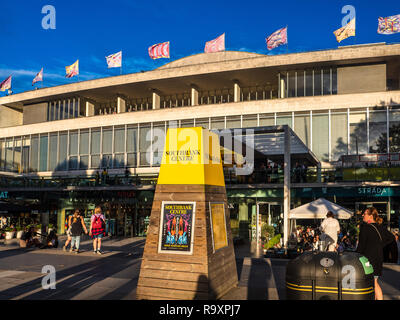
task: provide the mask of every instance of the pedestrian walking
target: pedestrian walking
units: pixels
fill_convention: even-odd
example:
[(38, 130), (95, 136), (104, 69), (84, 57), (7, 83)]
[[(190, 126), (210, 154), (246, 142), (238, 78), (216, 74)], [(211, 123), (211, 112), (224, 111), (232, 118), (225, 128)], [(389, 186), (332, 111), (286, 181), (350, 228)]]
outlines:
[(105, 219), (100, 206), (97, 206), (94, 211), (94, 213), (91, 217), (91, 222), (89, 234), (92, 237), (93, 241), (93, 249), (95, 254), (102, 254), (101, 249), (101, 240), (105, 234)]
[[(70, 220), (69, 224), (71, 228), (71, 245), (70, 252), (76, 251), (75, 252), (77, 255), (79, 252), (80, 242), (80, 238), (82, 234), (83, 233), (88, 234), (87, 229), (82, 216), (80, 214), (80, 210), (76, 209), (74, 213), (70, 218)], [(75, 245), (75, 249), (74, 251), (74, 247)]]
[(63, 251), (66, 251), (68, 246), (71, 242), (72, 241), (71, 232), (71, 228), (70, 221), (71, 215), (67, 217), (65, 223), (65, 227), (67, 238), (67, 239), (63, 247)]
[(356, 251), (366, 257), (372, 265), (374, 270), (375, 292), (375, 300), (383, 300), (383, 295), (382, 290), (378, 282), (378, 278), (382, 275), (383, 255), (383, 250), (384, 246), (390, 243), (391, 239), (387, 237), (383, 231), (382, 220), (379, 216), (377, 210), (373, 207), (369, 207), (364, 212), (363, 217), (363, 221), (360, 225), (360, 229), (358, 245)]
[(340, 231), (340, 226), (338, 220), (334, 218), (334, 214), (330, 211), (328, 211), (326, 217), (321, 224), (320, 230), (322, 231), (321, 240), (324, 241), (324, 246), (323, 251), (329, 251), (333, 252), (337, 249), (336, 248), (338, 237), (338, 235)]

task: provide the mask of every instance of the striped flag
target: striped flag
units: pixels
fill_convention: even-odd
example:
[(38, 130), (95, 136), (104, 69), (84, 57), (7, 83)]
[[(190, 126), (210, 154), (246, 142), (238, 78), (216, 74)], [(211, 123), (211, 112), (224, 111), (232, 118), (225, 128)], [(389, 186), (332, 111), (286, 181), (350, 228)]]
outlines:
[(383, 34), (388, 35), (398, 33), (400, 32), (400, 14), (383, 18), (381, 17), (378, 18), (378, 31), (377, 29), (378, 34)]
[(287, 26), (276, 31), (266, 38), (266, 42), (268, 50), (271, 50), (281, 45), (287, 44), (288, 43), (287, 32)]
[(339, 42), (339, 43), (343, 40), (351, 36), (355, 36), (355, 28), (356, 30), (355, 18), (353, 18), (347, 25), (333, 32), (336, 38), (337, 42)]
[(33, 86), (36, 82), (43, 81), (43, 67), (40, 71), (35, 77), (32, 82), (32, 84)]
[(68, 78), (72, 78), (74, 76), (79, 74), (79, 60), (77, 60), (74, 64), (65, 67), (66, 71), (66, 77)]
[(108, 68), (121, 67), (122, 63), (122, 51), (119, 52), (114, 54), (112, 54), (106, 57), (107, 62), (108, 66)]
[(225, 33), (213, 40), (206, 42), (204, 51), (205, 53), (209, 53), (223, 51), (225, 50)]
[(10, 76), (2, 82), (0, 84), (0, 91), (5, 91), (9, 89), (11, 89), (11, 84), (12, 76)]
[(160, 43), (161, 44), (156, 44), (148, 48), (149, 55), (152, 59), (165, 58), (170, 58), (170, 53), (169, 44), (170, 46), (169, 40), (168, 42)]

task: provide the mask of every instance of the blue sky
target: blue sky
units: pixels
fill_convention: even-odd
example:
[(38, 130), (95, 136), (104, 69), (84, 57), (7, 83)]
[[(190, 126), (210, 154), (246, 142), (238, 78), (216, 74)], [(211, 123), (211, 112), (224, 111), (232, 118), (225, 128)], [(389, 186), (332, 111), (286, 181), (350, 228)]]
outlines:
[[(356, 37), (350, 37), (339, 44), (346, 45), (380, 42), (400, 43), (400, 33), (393, 35), (380, 35), (376, 33), (378, 17), (400, 14), (400, 4), (399, 0), (385, 1), (298, 0), (276, 1), (208, 1), (177, 1), (153, 0), (149, 1), (123, 0), (104, 1), (78, 0), (61, 1), (55, 0), (15, 0), (1, 3), (0, 12), (1, 47), (0, 54), (0, 82), (8, 76), (13, 75), (12, 89), (14, 93), (32, 90), (31, 82), (37, 72), (44, 66), (44, 87), (47, 87), (76, 82), (76, 77), (69, 79), (65, 78), (65, 67), (80, 59), (80, 81), (119, 75), (119, 68), (108, 69), (104, 56), (123, 50), (123, 74), (138, 72), (142, 70), (151, 70), (171, 61), (187, 56), (203, 52), (205, 43), (226, 32), (226, 50), (255, 52), (265, 54), (286, 54), (286, 45), (270, 51), (266, 48), (265, 37), (281, 27), (288, 25), (289, 52), (301, 52), (337, 48), (338, 44), (332, 32), (341, 27), (343, 5), (353, 5), (356, 10)], [(170, 40), (171, 59), (150, 60), (147, 50), (150, 45)], [(56, 10), (56, 30), (42, 29), (42, 7), (46, 5), (53, 5)]]

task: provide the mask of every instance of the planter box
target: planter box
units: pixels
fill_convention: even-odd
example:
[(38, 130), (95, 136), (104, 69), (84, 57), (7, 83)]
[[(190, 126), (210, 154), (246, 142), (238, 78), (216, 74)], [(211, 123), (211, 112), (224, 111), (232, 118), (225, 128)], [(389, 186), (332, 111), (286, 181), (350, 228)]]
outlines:
[(10, 240), (13, 239), (13, 238), (15, 234), (15, 232), (13, 231), (11, 232), (6, 232), (5, 238), (6, 240)]
[(24, 232), (22, 229), (21, 231), (17, 231), (16, 238), (19, 239), (21, 238)]

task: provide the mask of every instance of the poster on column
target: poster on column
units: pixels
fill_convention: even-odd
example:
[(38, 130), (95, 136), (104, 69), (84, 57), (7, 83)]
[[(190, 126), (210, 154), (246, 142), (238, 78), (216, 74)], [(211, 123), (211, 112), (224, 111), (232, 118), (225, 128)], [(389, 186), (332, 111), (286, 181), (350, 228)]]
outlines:
[(214, 253), (217, 250), (228, 246), (227, 232), (226, 228), (225, 211), (224, 203), (210, 203), (210, 213), (211, 229), (213, 248)]
[(193, 246), (193, 236), (195, 212), (195, 208), (196, 202), (168, 201), (163, 201), (161, 211), (160, 232), (158, 252), (161, 253), (169, 253), (192, 254)]

